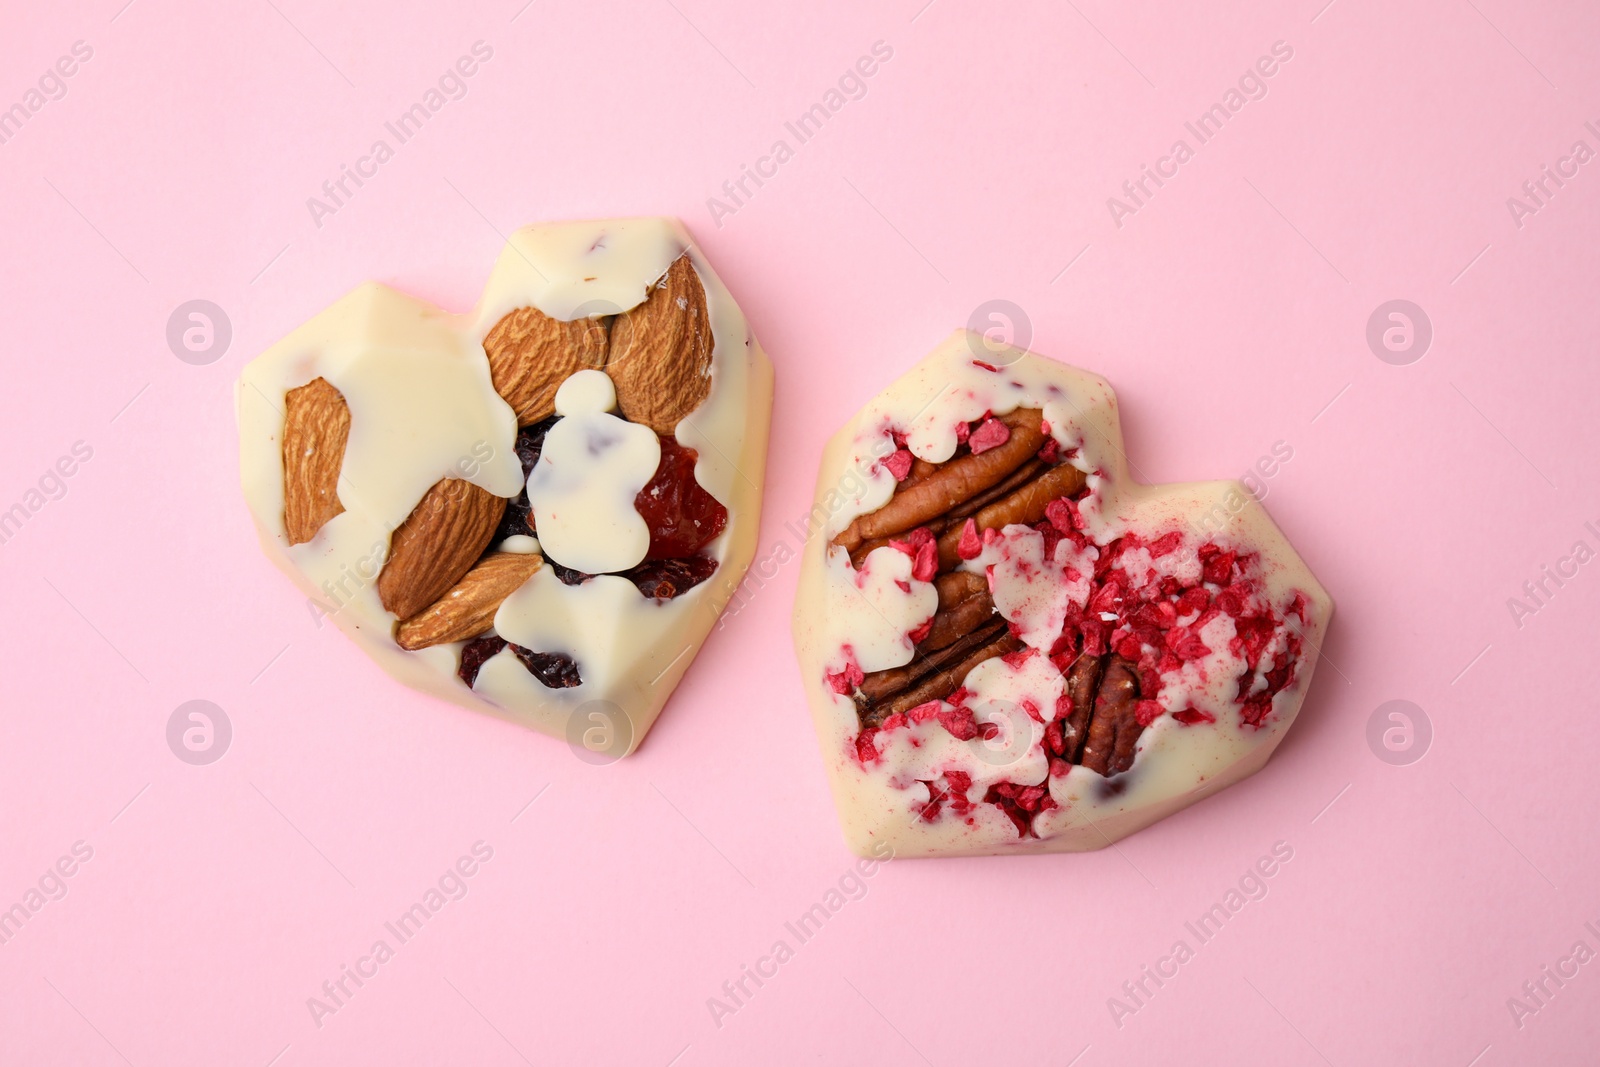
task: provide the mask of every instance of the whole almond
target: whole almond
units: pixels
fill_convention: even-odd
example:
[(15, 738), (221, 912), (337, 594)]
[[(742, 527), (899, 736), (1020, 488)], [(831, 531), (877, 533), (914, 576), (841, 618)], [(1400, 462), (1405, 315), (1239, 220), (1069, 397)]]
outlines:
[(480, 560), (447, 592), (422, 612), (399, 623), (395, 632), (396, 641), (402, 649), (415, 650), (480, 636), (492, 628), (494, 616), (502, 601), (537, 571), (544, 561), (538, 553), (497, 552)]
[(309, 542), (326, 522), (344, 510), (337, 494), (337, 484), (351, 423), (350, 410), (340, 391), (321, 377), (290, 391), (285, 396), (286, 413), (282, 449), (284, 476), (284, 523), (290, 545)]
[(506, 506), (506, 500), (464, 480), (444, 479), (432, 486), (391, 537), (389, 554), (377, 581), (382, 605), (401, 619), (412, 618), (451, 588), (482, 554), (499, 523)]
[(537, 423), (554, 413), (554, 395), (561, 383), (578, 370), (603, 367), (606, 357), (608, 336), (604, 319), (556, 320), (531, 307), (520, 308), (502, 317), (483, 341), (495, 389), (515, 412), (519, 427)]
[(678, 422), (703, 402), (710, 392), (713, 340), (704, 289), (688, 255), (680, 256), (650, 288), (645, 301), (614, 320), (606, 371), (614, 383), (621, 413), (628, 420), (648, 426), (663, 436), (672, 435)]

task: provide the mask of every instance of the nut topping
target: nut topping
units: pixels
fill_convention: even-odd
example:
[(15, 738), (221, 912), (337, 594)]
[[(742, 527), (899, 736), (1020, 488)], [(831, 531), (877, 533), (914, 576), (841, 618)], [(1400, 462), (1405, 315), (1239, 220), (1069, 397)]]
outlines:
[(290, 545), (309, 542), (328, 520), (345, 510), (337, 495), (337, 484), (350, 429), (350, 410), (342, 394), (325, 379), (320, 377), (286, 394), (283, 440), (284, 492), (284, 523)]

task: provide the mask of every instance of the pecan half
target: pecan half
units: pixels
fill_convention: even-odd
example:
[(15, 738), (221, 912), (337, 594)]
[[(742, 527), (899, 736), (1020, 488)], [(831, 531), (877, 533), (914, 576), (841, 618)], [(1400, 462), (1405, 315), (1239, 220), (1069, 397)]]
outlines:
[(1081, 759), (1084, 742), (1105, 667), (1106, 656), (1081, 655), (1072, 665), (1067, 674), (1066, 691), (1072, 709), (1063, 723), (1063, 745), (1061, 755), (1068, 763), (1078, 763)]
[(1109, 660), (1096, 695), (1094, 708), (1082, 754), (1082, 765), (1108, 778), (1126, 771), (1134, 762), (1136, 743), (1144, 728), (1137, 720), (1136, 707), (1139, 701), (1140, 685), (1135, 665), (1120, 656), (1112, 655)]
[(959, 688), (968, 673), (980, 663), (1022, 649), (1023, 643), (1008, 632), (1002, 619), (992, 625), (970, 635), (945, 648), (919, 658), (905, 667), (868, 675), (861, 688), (864, 707), (862, 717), (864, 725), (879, 725), (885, 718), (934, 700), (942, 700)]
[[(985, 579), (970, 572), (957, 571), (939, 576), (940, 608), (936, 613), (929, 630), (919, 647), (935, 650), (949, 646), (961, 637), (983, 626), (996, 611)], [(946, 585), (959, 586), (960, 598), (951, 597), (952, 603), (946, 604)], [(975, 589), (972, 582), (946, 583), (945, 579), (959, 577), (977, 582)]]
[[(1077, 493), (1086, 486), (1086, 474), (1068, 463), (1049, 469), (1007, 496), (984, 507), (972, 517), (980, 533), (988, 529), (999, 529), (1011, 524), (1033, 524), (1044, 518), (1047, 505), (1055, 499)], [(950, 568), (959, 564), (958, 546), (963, 522), (944, 531), (938, 538), (938, 549), (941, 568)]]
[(856, 518), (833, 542), (852, 552), (864, 542), (906, 532), (946, 512), (999, 483), (1036, 455), (1046, 438), (1041, 428), (1042, 412), (1038, 409), (1020, 409), (1000, 418), (1011, 431), (1007, 442), (978, 454), (962, 455), (939, 466), (937, 470), (909, 486), (902, 484), (884, 507)]

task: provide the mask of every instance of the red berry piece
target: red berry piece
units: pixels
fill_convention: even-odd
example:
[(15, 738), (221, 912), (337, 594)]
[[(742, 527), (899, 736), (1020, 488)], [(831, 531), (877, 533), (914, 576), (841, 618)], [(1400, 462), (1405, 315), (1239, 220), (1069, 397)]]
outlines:
[(727, 509), (699, 485), (694, 476), (697, 451), (679, 444), (671, 437), (661, 437), (661, 458), (654, 476), (636, 496), (635, 507), (650, 529), (650, 544), (646, 560), (692, 557), (725, 530), (728, 518)]

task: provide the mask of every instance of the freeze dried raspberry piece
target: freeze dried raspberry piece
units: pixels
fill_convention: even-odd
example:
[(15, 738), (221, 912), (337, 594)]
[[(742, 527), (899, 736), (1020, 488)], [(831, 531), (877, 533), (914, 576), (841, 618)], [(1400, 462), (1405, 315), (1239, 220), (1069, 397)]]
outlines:
[(967, 443), (972, 454), (977, 455), (1003, 444), (1010, 438), (1010, 430), (1002, 421), (989, 417), (976, 430), (971, 432)]
[(902, 447), (884, 459), (883, 466), (890, 472), (897, 482), (905, 481), (911, 471), (913, 464), (913, 458), (912, 453)]

